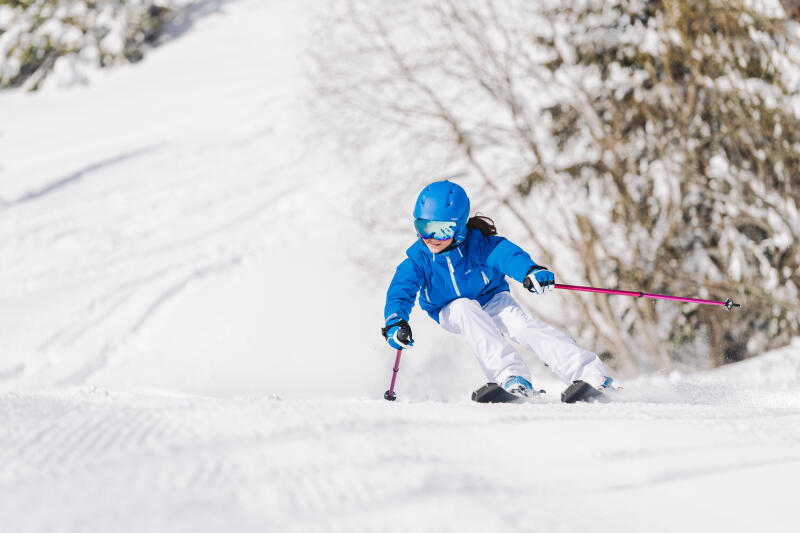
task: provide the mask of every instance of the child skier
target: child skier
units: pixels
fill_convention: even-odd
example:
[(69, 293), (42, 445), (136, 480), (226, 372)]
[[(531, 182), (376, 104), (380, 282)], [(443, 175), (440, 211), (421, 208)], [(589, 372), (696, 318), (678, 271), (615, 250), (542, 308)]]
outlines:
[(462, 187), (447, 180), (432, 183), (422, 190), (414, 207), (415, 227), (419, 238), (407, 251), (407, 257), (398, 267), (389, 287), (385, 307), (385, 326), (381, 332), (393, 349), (404, 349), (414, 345), (408, 318), (418, 293), (420, 306), (447, 331), (463, 335), (471, 346), (488, 381), (500, 384), (507, 392), (526, 399), (536, 394), (529, 369), (508, 339), (529, 348), (567, 384), (579, 381), (592, 385), (592, 395), (611, 384), (608, 370), (596, 354), (577, 345), (572, 338), (543, 322), (527, 315), (510, 295), (506, 276), (513, 278), (534, 294), (544, 295), (554, 287), (554, 275), (546, 267), (536, 264), (526, 252), (505, 238), (498, 236), (492, 220), (478, 216), (469, 218), (470, 200)]

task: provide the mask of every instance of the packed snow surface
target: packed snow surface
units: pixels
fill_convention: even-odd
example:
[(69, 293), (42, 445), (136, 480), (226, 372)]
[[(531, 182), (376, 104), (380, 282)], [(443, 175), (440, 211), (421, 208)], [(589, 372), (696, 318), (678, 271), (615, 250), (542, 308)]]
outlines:
[(551, 402), (528, 405), (480, 405), (469, 402), (389, 402), (373, 399), (283, 401), (276, 398), (227, 399), (120, 394), (89, 391), (5, 396), (2, 400), (0, 435), (0, 514), (11, 531), (395, 531), (452, 532), (497, 530), (566, 532), (596, 530), (622, 532), (727, 531), (795, 531), (795, 481), (800, 478), (800, 413), (795, 388), (793, 404), (762, 406), (754, 404), (699, 403), (691, 397), (680, 403), (618, 403), (606, 405), (567, 405)]
[[(795, 489), (800, 472), (800, 342), (752, 360), (705, 373), (646, 376), (626, 384), (614, 404), (566, 406), (558, 402), (561, 385), (527, 353), (537, 381), (549, 394), (532, 404), (486, 406), (469, 402), (469, 393), (483, 381), (467, 347), (416, 311), (412, 317), (418, 347), (402, 356), (395, 403), (383, 401), (395, 356), (379, 336), (385, 287), (413, 234), (381, 237), (362, 225), (350, 194), (357, 181), (329, 144), (315, 134), (304, 56), (312, 2), (200, 1), (193, 24), (140, 63), (98, 74), (86, 88), (0, 95), (0, 530), (13, 532), (484, 531), (795, 531)], [(354, 263), (352, 250), (369, 248), (371, 238), (396, 240), (397, 250), (380, 273)], [(376, 191), (375, 200), (412, 203), (417, 190), (402, 198), (384, 198)]]

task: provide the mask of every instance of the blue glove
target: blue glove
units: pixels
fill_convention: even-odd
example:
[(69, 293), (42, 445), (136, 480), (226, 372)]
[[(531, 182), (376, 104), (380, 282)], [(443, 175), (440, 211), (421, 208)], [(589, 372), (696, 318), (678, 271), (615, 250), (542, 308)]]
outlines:
[(404, 349), (413, 347), (414, 342), (412, 338), (412, 332), (408, 322), (402, 319), (392, 324), (387, 324), (381, 331), (390, 346), (396, 349)]
[(536, 265), (529, 270), (523, 283), (523, 285), (526, 289), (535, 294), (545, 294), (549, 291), (552, 291), (555, 285), (554, 274), (545, 267)]

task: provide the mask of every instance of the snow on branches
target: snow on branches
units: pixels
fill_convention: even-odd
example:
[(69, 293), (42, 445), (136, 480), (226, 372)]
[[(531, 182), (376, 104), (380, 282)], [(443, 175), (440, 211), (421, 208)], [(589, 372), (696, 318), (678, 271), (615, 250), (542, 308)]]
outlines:
[(191, 0), (98, 0), (94, 1), (56, 0), (15, 0), (0, 3), (0, 87), (22, 87), (27, 90), (37, 90), (50, 75), (58, 86), (66, 86), (86, 82), (88, 73), (95, 69), (120, 62), (140, 60), (145, 46), (154, 42), (158, 35), (158, 31), (176, 9), (188, 4)]
[[(638, 349), (662, 348), (675, 360), (697, 352), (708, 353), (715, 366), (787, 342), (798, 330), (797, 298), (800, 285), (800, 255), (796, 244), (800, 238), (800, 121), (797, 114), (798, 82), (796, 75), (800, 50), (786, 35), (786, 19), (738, 2), (708, 0), (699, 2), (599, 2), (552, 15), (558, 29), (550, 44), (569, 95), (545, 110), (551, 120), (550, 132), (569, 156), (552, 169), (574, 186), (599, 187), (615, 201), (605, 217), (591, 217), (571, 242), (588, 264), (600, 265), (601, 278), (611, 278), (620, 284), (677, 294), (702, 288), (701, 295), (730, 296), (745, 303), (745, 312), (737, 314), (715, 313), (703, 307), (683, 309), (679, 314), (662, 304), (631, 303), (619, 311), (635, 313), (639, 318), (631, 330), (637, 336), (650, 337)], [(670, 321), (658, 321), (658, 312), (669, 313)], [(624, 243), (625, 252), (615, 251), (614, 242)]]

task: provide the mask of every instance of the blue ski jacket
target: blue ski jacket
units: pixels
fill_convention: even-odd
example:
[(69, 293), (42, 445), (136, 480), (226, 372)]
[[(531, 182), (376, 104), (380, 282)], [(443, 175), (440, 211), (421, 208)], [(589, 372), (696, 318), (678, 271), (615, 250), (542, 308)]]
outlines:
[(528, 271), (536, 264), (525, 251), (505, 238), (497, 236), (484, 236), (479, 230), (469, 229), (466, 239), (459, 246), (434, 255), (420, 239), (406, 251), (407, 257), (397, 268), (388, 290), (384, 314), (387, 324), (401, 319), (407, 320), (418, 294), (421, 308), (438, 322), (441, 308), (452, 300), (463, 297), (477, 300), (482, 306), (499, 292), (509, 291), (509, 285), (504, 277), (508, 276), (522, 283)]

